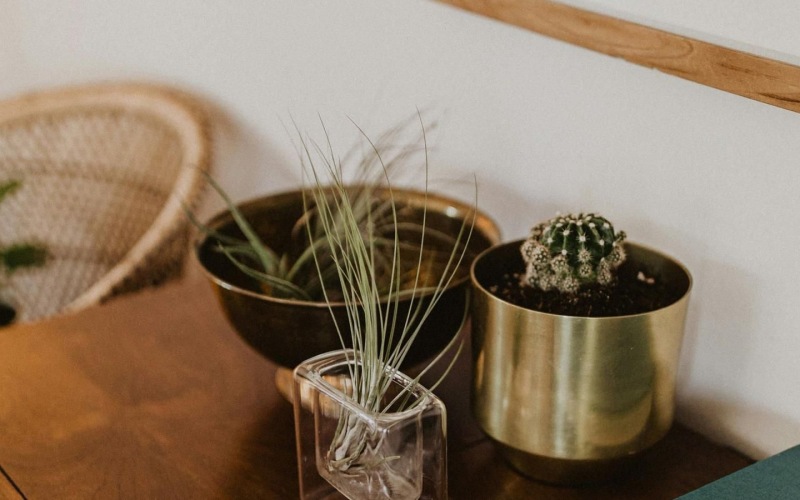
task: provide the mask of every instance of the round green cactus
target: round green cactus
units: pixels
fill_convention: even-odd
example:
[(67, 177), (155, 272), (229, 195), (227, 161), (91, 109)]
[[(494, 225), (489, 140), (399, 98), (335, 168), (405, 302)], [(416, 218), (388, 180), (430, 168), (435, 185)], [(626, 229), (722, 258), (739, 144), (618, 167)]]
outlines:
[(597, 283), (601, 285), (608, 285), (614, 282), (616, 269), (625, 261), (625, 254), (621, 243), (625, 238), (625, 233), (621, 231), (615, 232), (611, 223), (596, 213), (558, 216), (546, 222), (534, 226), (528, 239), (522, 244), (521, 251), (526, 267), (524, 283), (545, 291), (556, 289), (564, 293), (575, 294), (583, 284)]

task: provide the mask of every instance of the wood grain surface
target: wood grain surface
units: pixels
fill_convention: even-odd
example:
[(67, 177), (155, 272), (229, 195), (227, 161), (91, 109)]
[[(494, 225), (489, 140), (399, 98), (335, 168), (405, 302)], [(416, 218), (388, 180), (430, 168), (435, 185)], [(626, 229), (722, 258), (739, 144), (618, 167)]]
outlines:
[(10, 478), (10, 477), (5, 474), (5, 471), (0, 468), (0, 499), (9, 500), (16, 500), (24, 498), (21, 493), (17, 488)]
[(196, 282), (185, 287), (174, 287), (147, 293), (106, 306), (35, 325), (12, 327), (0, 335), (0, 463), (28, 498), (98, 498), (291, 498), (296, 495), (297, 485), (291, 406), (277, 396), (272, 384), (274, 367), (247, 349), (232, 332), (218, 311), (206, 283)]
[(452, 5), (579, 46), (702, 84), (800, 113), (800, 67), (623, 20), (546, 0), (438, 0)]
[[(107, 305), (37, 324), (14, 326), (0, 331), (0, 464), (14, 483), (0, 476), (0, 498), (115, 498), (168, 499), (241, 498), (292, 499), (298, 493), (292, 410), (273, 388), (274, 366), (247, 348), (226, 323), (208, 286), (196, 276), (181, 283), (119, 299)], [(439, 391), (447, 406), (451, 498), (459, 499), (572, 498), (673, 498), (749, 464), (750, 460), (678, 426), (625, 479), (592, 488), (575, 489), (556, 487), (528, 480), (507, 467), (473, 421), (469, 409), (470, 359), (465, 355)]]

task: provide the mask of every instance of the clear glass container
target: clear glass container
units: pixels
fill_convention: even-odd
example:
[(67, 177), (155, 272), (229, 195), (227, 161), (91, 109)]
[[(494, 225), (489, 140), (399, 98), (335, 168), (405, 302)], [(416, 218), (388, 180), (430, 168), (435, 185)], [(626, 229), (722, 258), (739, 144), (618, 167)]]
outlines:
[(294, 371), (294, 411), (301, 499), (333, 499), (337, 498), (362, 499), (447, 499), (446, 409), (441, 400), (401, 372), (391, 373), (389, 389), (383, 399), (387, 404), (404, 390), (408, 396), (404, 409), (396, 411), (394, 407), (382, 413), (369, 411), (348, 396), (352, 388), (351, 371), (361, 368), (352, 351), (339, 350), (314, 357), (300, 364)]

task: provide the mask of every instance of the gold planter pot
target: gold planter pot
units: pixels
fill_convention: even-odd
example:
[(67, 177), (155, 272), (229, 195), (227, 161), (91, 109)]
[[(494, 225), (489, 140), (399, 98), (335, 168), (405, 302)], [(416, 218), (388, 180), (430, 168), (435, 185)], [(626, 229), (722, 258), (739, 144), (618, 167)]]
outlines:
[(675, 380), (692, 277), (681, 264), (655, 251), (633, 244), (626, 244), (629, 260), (640, 263), (653, 274), (659, 276), (678, 292), (676, 301), (658, 310), (629, 316), (603, 317), (578, 317), (549, 314), (517, 306), (494, 295), (488, 288), (490, 277), (524, 270), (518, 240), (491, 248), (478, 256), (470, 269), (473, 289), (472, 326), (474, 375), (473, 382), (473, 412), (483, 430), (497, 443), (512, 466), (529, 476), (549, 482), (574, 484), (601, 481), (622, 472), (632, 459), (664, 436), (672, 424), (675, 404)]

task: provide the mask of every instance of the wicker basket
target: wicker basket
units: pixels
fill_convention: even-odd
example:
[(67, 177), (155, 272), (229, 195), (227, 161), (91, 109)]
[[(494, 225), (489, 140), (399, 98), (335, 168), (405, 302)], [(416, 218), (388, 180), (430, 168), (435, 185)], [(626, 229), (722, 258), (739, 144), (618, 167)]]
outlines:
[(163, 282), (180, 274), (188, 251), (191, 228), (181, 203), (195, 205), (206, 179), (203, 174), (209, 167), (211, 154), (207, 118), (186, 96), (166, 88), (146, 85), (99, 85), (28, 95), (0, 103), (0, 181), (19, 179), (23, 187), (0, 203), (0, 245), (29, 241), (46, 245), (51, 257), (43, 268), (18, 270), (5, 279), (0, 294), (18, 309), (18, 321), (30, 321), (96, 304), (112, 296)]

